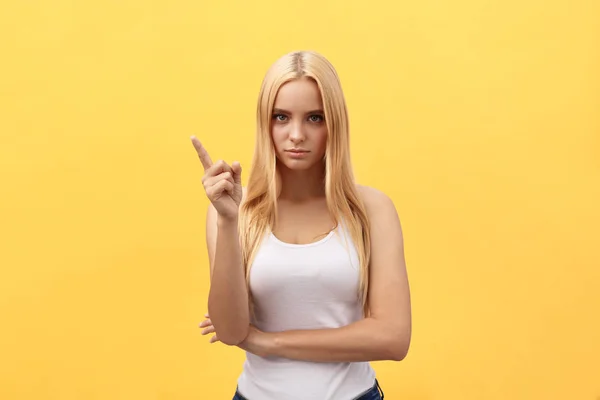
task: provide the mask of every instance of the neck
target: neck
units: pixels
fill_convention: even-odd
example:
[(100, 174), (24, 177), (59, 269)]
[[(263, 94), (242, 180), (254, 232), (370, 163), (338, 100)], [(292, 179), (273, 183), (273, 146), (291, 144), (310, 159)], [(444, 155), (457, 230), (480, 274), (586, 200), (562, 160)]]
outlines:
[(303, 202), (317, 198), (321, 198), (325, 196), (325, 184), (324, 180), (325, 172), (321, 166), (307, 170), (291, 170), (282, 165), (278, 165), (279, 185), (279, 199), (294, 202)]

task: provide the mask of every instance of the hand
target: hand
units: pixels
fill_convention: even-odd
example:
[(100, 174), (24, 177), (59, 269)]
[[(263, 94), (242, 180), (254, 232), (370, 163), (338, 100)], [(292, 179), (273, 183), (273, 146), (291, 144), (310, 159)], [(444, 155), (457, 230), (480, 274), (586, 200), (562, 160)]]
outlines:
[(208, 313), (204, 315), (206, 319), (199, 325), (200, 328), (204, 328), (201, 332), (202, 335), (206, 335), (211, 333), (215, 333), (215, 335), (214, 335), (210, 338), (209, 343), (213, 343), (219, 341), (219, 340), (215, 332), (214, 326), (213, 326)]
[[(273, 346), (272, 345), (273, 334), (261, 331), (253, 325), (250, 325), (248, 335), (237, 347), (256, 355), (263, 357), (267, 357), (271, 356)], [(210, 338), (209, 343), (214, 343), (219, 341), (211, 321), (208, 313), (204, 315), (206, 319), (198, 327), (204, 328), (200, 334), (205, 335), (212, 333), (216, 334)]]
[(213, 164), (212, 160), (206, 150), (198, 139), (193, 135), (191, 139), (202, 165), (204, 169), (204, 175), (202, 179), (206, 194), (220, 216), (229, 219), (233, 219), (237, 218), (242, 197), (241, 172), (241, 166), (238, 162), (234, 162), (231, 166), (220, 160)]

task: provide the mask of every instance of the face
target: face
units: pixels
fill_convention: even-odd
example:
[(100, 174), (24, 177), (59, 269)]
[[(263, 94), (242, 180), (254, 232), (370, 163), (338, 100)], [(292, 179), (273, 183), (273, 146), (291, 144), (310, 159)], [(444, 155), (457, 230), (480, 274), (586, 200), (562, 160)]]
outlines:
[(281, 86), (277, 94), (274, 104), (272, 126), (272, 136), (278, 161), (291, 170), (305, 170), (321, 164), (325, 154), (327, 138), (327, 129), (320, 91), (315, 81), (311, 79), (303, 78), (288, 82)]

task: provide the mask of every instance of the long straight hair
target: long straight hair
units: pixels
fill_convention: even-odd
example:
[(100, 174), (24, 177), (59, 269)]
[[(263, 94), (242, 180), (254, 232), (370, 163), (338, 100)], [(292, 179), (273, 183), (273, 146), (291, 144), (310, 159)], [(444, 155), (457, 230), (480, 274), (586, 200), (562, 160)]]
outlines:
[(368, 313), (367, 298), (369, 283), (370, 241), (370, 226), (365, 207), (358, 193), (355, 183), (350, 156), (348, 112), (340, 81), (336, 71), (330, 62), (320, 54), (312, 51), (299, 51), (286, 54), (275, 62), (269, 69), (264, 77), (258, 97), (256, 142), (245, 199), (241, 204), (239, 222), (242, 255), (249, 295), (250, 272), (256, 251), (266, 232), (274, 227), (277, 213), (278, 181), (276, 155), (271, 133), (272, 115), (274, 104), (279, 88), (284, 84), (295, 79), (306, 78), (313, 79), (318, 85), (322, 98), (328, 134), (325, 157), (325, 191), (328, 210), (337, 225), (343, 221), (358, 251), (360, 277), (358, 298), (362, 305), (364, 313)]

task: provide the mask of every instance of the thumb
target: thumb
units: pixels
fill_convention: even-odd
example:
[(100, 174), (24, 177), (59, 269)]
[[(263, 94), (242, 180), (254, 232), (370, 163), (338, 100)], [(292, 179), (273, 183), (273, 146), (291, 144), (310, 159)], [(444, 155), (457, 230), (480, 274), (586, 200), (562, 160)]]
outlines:
[(242, 168), (240, 163), (236, 161), (234, 162), (233, 162), (231, 166), (233, 173), (233, 178), (235, 183), (237, 184), (241, 184), (241, 178)]

